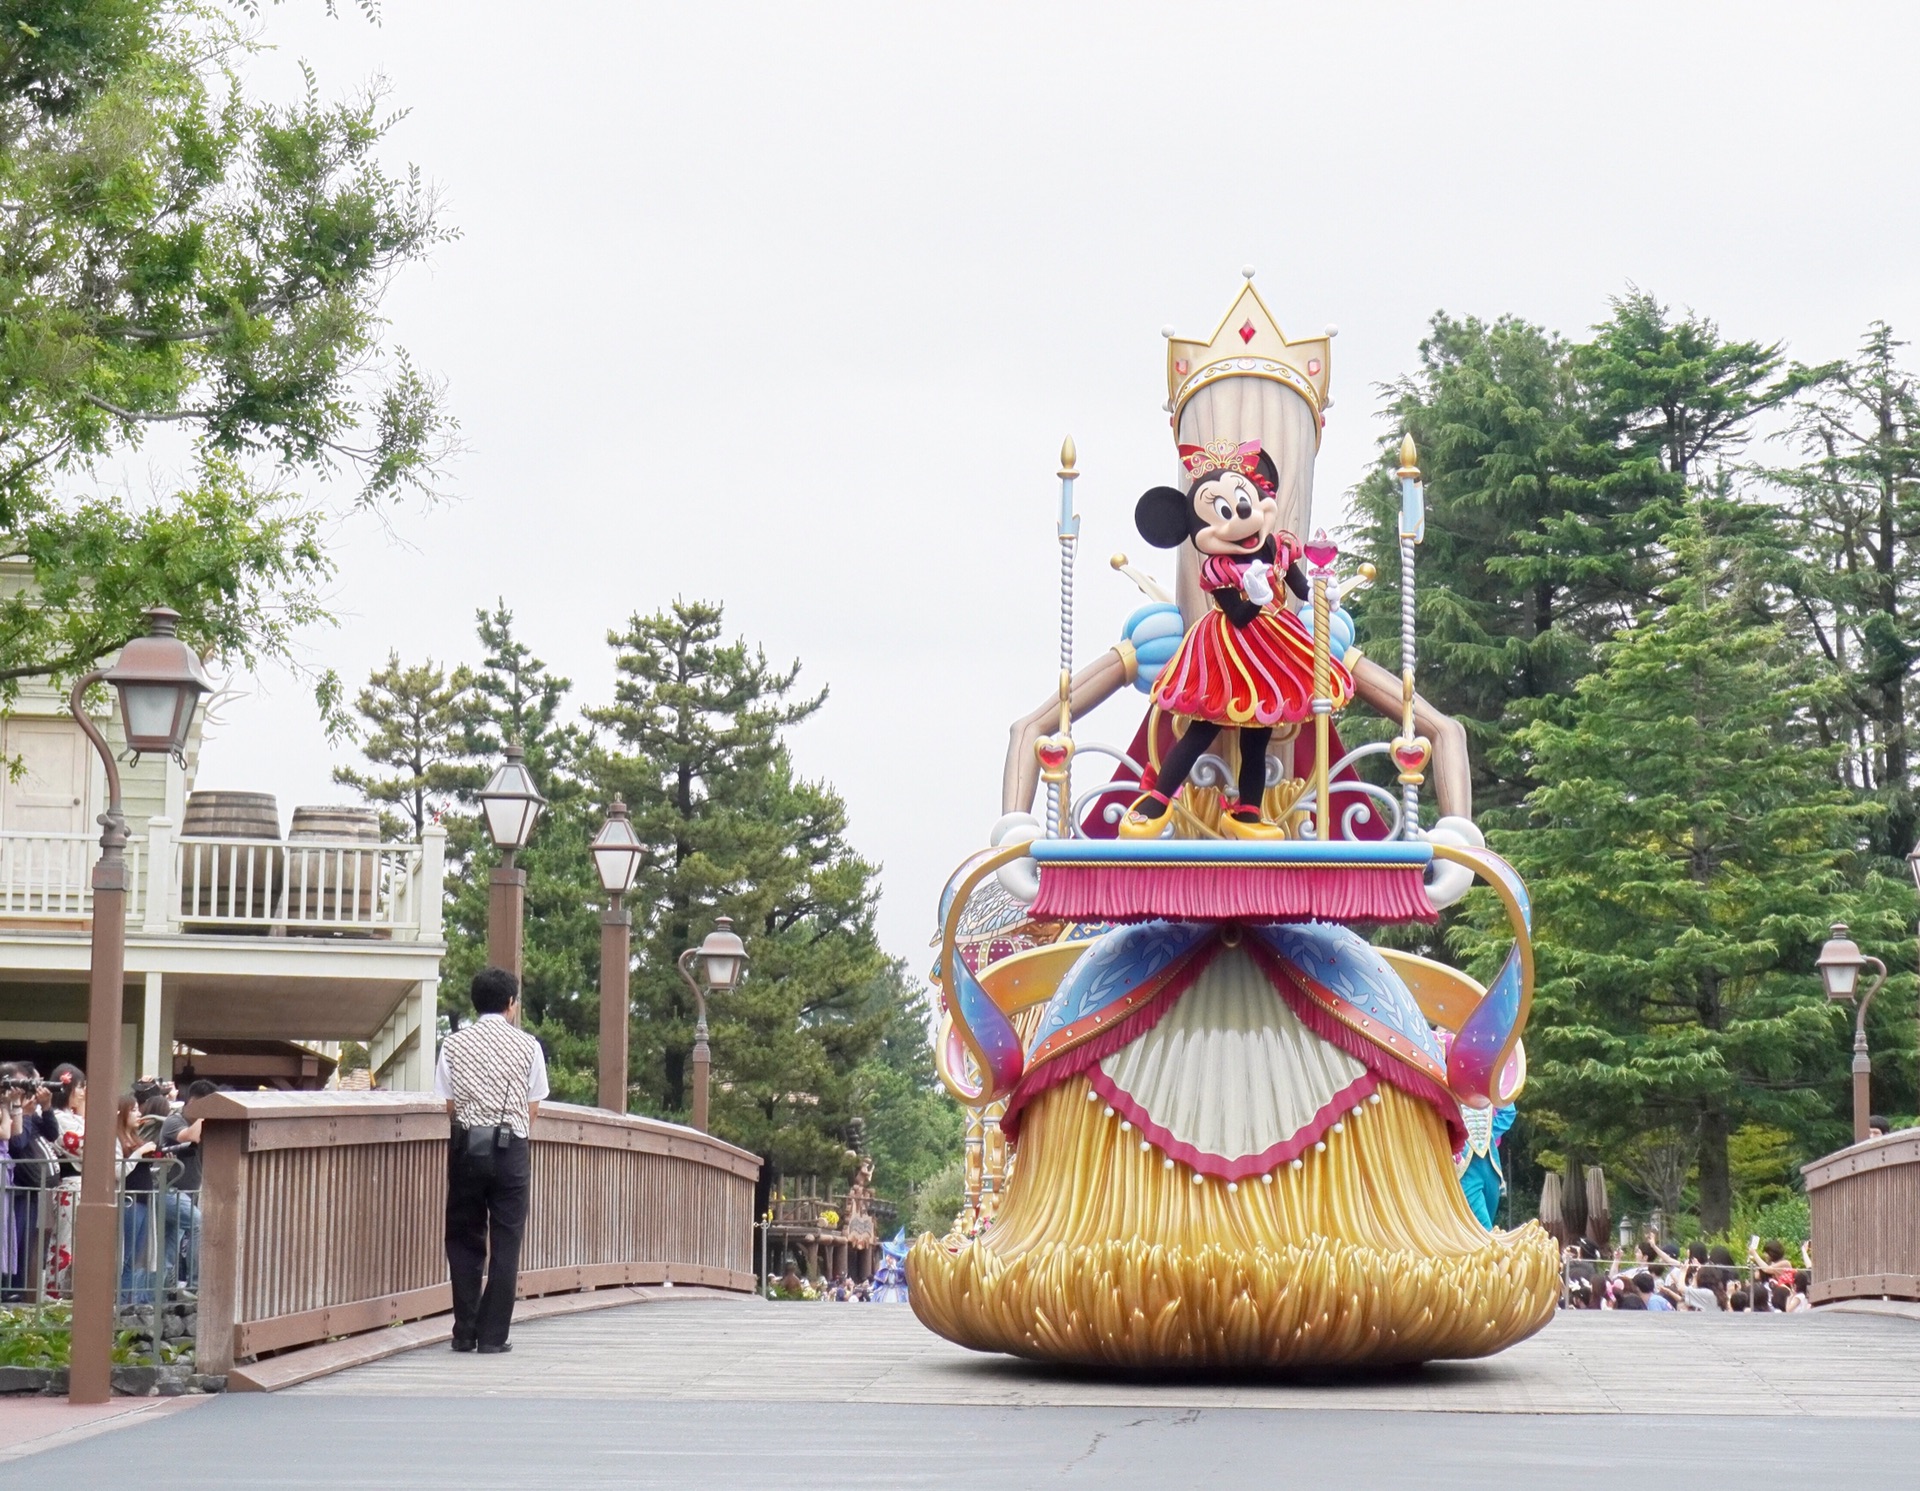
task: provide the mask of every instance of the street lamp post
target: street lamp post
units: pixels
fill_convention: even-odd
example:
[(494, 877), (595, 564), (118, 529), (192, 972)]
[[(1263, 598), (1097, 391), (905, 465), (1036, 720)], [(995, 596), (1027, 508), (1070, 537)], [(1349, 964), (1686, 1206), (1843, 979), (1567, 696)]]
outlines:
[(545, 802), (524, 763), (524, 753), (518, 744), (510, 742), (505, 746), (505, 759), (479, 793), (489, 835), (501, 855), (501, 862), (491, 873), (488, 930), (488, 962), (512, 973), (517, 981), (522, 976), (523, 921), (526, 874), (514, 861), (518, 851), (526, 846)]
[[(710, 1052), (706, 1005), (708, 994), (732, 992), (745, 978), (748, 960), (743, 942), (733, 930), (730, 917), (719, 916), (714, 927), (699, 947), (686, 949), (678, 960), (679, 971), (696, 997), (697, 1018), (693, 1051), (694, 1083), (691, 1126), (705, 1133), (709, 1127), (709, 1098)], [(697, 975), (690, 965), (698, 963)]]
[[(148, 752), (182, 755), (199, 697), (212, 687), (194, 652), (176, 636), (178, 613), (158, 605), (147, 610), (148, 634), (129, 641), (112, 668), (92, 672), (76, 682), (69, 698), (71, 713), (103, 763), (109, 798), (101, 817), (101, 854), (92, 871), (91, 962), (86, 1066), (95, 1076), (96, 1089), (110, 1094), (119, 1080), (125, 973), (125, 926), (128, 873), (125, 851), (128, 837), (118, 765), (104, 736), (85, 711), (85, 694), (101, 681), (117, 690), (126, 744), (135, 757)], [(105, 1104), (83, 1140), (82, 1189), (74, 1224), (74, 1306), (71, 1329), (69, 1399), (76, 1403), (105, 1403), (111, 1394), (111, 1357), (119, 1273), (116, 1135)]]
[[(1833, 923), (1829, 940), (1823, 945), (1817, 963), (1828, 998), (1836, 1002), (1855, 1002), (1856, 1011), (1852, 1066), (1854, 1143), (1864, 1142), (1869, 1135), (1871, 1066), (1865, 1029), (1868, 1008), (1887, 976), (1887, 969), (1880, 959), (1863, 955), (1847, 934), (1846, 923)], [(1861, 968), (1872, 967), (1877, 976), (1864, 994), (1854, 999)]]
[(627, 1111), (629, 1010), (630, 916), (622, 898), (633, 886), (644, 851), (622, 798), (616, 795), (591, 847), (597, 875), (609, 901), (601, 914), (599, 1106), (622, 1114)]

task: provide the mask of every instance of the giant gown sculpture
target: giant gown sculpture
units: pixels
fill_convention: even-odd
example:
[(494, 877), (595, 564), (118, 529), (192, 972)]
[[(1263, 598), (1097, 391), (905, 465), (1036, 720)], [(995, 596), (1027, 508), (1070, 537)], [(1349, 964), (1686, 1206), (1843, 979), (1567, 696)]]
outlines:
[[(1463, 1196), (1453, 1162), (1481, 1110), (1512, 1103), (1525, 1079), (1523, 1032), (1533, 985), (1526, 890), (1471, 825), (1463, 731), (1416, 695), (1411, 583), (1425, 500), (1410, 439), (1402, 452), (1403, 665), (1397, 676), (1359, 655), (1340, 597), (1366, 575), (1340, 582), (1325, 534), (1302, 541), (1329, 384), (1330, 337), (1288, 342), (1249, 280), (1208, 342), (1169, 338), (1168, 383), (1182, 485), (1141, 499), (1142, 535), (1178, 552), (1174, 597), (1136, 576), (1151, 601), (1128, 621), (1126, 640), (1076, 676), (1070, 669), (1074, 452), (1062, 452), (1063, 657), (1059, 696), (1013, 727), (999, 825), (950, 880), (940, 906), (941, 1077), (964, 1102), (997, 1119), (1007, 1154), (1004, 1192), (974, 1235), (922, 1236), (909, 1253), (910, 1302), (929, 1328), (963, 1345), (1042, 1359), (1154, 1369), (1262, 1370), (1481, 1356), (1507, 1347), (1547, 1322), (1557, 1293), (1557, 1250), (1538, 1225), (1490, 1232)], [(1365, 928), (1431, 920), (1478, 879), (1505, 905), (1515, 943), (1487, 989), (1450, 967), (1369, 944)], [(1073, 721), (1131, 683), (1153, 698), (1127, 751), (1075, 741)], [(1345, 753), (1333, 717), (1354, 696), (1398, 721), (1397, 739)], [(1111, 779), (1073, 797), (1073, 763), (1096, 754), (1118, 763)], [(1417, 799), (1431, 769), (1441, 816), (1423, 830)], [(1365, 781), (1357, 766), (1382, 755), (1398, 790)], [(1030, 813), (1041, 780), (1048, 786), (1045, 821)]]

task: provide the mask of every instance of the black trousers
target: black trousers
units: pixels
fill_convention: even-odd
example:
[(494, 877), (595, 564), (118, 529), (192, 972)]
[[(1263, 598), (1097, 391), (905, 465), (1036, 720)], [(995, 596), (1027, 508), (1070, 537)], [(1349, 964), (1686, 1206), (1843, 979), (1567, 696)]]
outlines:
[(528, 1210), (530, 1171), (529, 1141), (515, 1136), (508, 1148), (495, 1151), (492, 1173), (481, 1172), (465, 1153), (465, 1130), (455, 1124), (449, 1150), (445, 1244), (451, 1279), (455, 1339), (496, 1346), (507, 1341), (514, 1305), (521, 1243)]

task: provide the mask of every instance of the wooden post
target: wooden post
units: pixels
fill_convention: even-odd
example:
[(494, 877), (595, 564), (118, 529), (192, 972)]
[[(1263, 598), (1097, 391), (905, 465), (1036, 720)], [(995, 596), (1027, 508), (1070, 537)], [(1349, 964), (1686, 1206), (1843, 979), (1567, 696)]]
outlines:
[(241, 1276), (247, 1195), (246, 1121), (208, 1121), (203, 1128), (202, 1151), (203, 1172), (200, 1275), (197, 1315), (196, 1367), (199, 1374), (224, 1376), (234, 1365), (234, 1339), (241, 1312)]
[(628, 1052), (629, 1030), (630, 914), (622, 905), (601, 912), (600, 1020), (599, 1035), (599, 1106), (622, 1114), (628, 1110)]
[(111, 1354), (119, 1280), (118, 1167), (114, 1123), (105, 1116), (120, 1083), (125, 951), (125, 860), (111, 849), (96, 863), (93, 873), (92, 958), (86, 1062), (100, 1097), (97, 1121), (88, 1127), (83, 1143), (82, 1188), (74, 1222), (73, 1307), (70, 1356), (69, 1400), (74, 1403), (106, 1403), (111, 1395)]
[(523, 914), (526, 873), (508, 862), (496, 868), (491, 873), (488, 930), (488, 958), (490, 964), (512, 973), (518, 982), (522, 973), (523, 941)]

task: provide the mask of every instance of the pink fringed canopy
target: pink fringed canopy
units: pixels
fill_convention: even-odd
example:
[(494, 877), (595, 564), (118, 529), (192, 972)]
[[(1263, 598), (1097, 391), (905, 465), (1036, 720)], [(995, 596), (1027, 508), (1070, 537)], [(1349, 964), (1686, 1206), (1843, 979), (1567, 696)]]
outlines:
[(1120, 922), (1227, 919), (1261, 921), (1327, 920), (1336, 922), (1433, 923), (1438, 916), (1424, 889), (1423, 864), (1328, 865), (1304, 863), (1161, 863), (1109, 860), (1105, 862), (1043, 862), (1033, 914), (1037, 919)]

